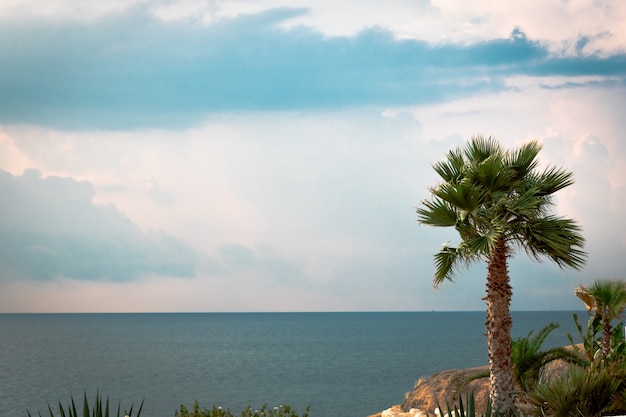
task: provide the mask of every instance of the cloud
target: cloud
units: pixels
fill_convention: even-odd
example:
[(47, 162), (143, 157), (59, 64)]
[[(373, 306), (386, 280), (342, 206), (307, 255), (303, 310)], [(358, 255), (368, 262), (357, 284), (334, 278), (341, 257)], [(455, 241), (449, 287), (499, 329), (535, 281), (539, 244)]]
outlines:
[[(513, 308), (564, 309), (580, 307), (570, 290), (597, 277), (619, 275), (619, 254), (626, 251), (620, 225), (624, 204), (624, 120), (620, 111), (626, 103), (623, 89), (588, 84), (596, 78), (576, 79), (583, 86), (543, 89), (542, 85), (561, 85), (568, 77), (513, 78), (507, 91), (435, 104), (381, 111), (372, 109), (318, 112), (253, 112), (213, 115), (201, 126), (173, 132), (152, 129), (127, 132), (73, 132), (21, 127), (6, 128), (4, 143), (20, 158), (48, 174), (87, 180), (95, 187), (95, 201), (114, 205), (143, 230), (162, 230), (185, 239), (199, 254), (195, 278), (172, 282), (156, 278), (142, 286), (124, 287), (136, 297), (152, 293), (159, 302), (145, 303), (147, 309), (176, 311), (341, 310), (418, 310), (483, 309), (485, 269), (480, 263), (435, 293), (432, 289), (432, 257), (442, 242), (456, 238), (454, 231), (416, 226), (414, 208), (427, 194), (427, 188), (438, 180), (430, 164), (475, 133), (492, 134), (501, 139), (504, 146), (513, 147), (534, 137), (546, 144), (540, 160), (573, 170), (577, 183), (557, 194), (557, 212), (580, 221), (587, 239), (590, 263), (583, 272), (561, 271), (547, 262), (538, 265), (519, 253), (510, 268), (515, 291)], [(156, 186), (172, 198), (165, 201), (154, 198), (150, 191)], [(47, 281), (45, 287), (32, 288), (36, 294), (51, 290), (56, 281)], [(84, 287), (97, 292), (96, 283)]]
[(506, 38), (516, 26), (529, 33), (550, 51), (560, 55), (608, 56), (625, 52), (626, 32), (623, 23), (626, 12), (626, 5), (620, 0), (607, 0), (600, 2), (587, 0), (563, 1), (528, 0), (524, 2), (512, 1), (469, 3), (463, 0), (389, 0), (382, 4), (376, 0), (346, 0), (339, 2), (332, 0), (274, 0), (259, 2), (243, 0), (117, 0), (47, 0), (44, 5), (36, 0), (4, 0), (0, 5), (0, 15), (9, 19), (26, 16), (40, 20), (91, 22), (109, 16), (138, 10), (167, 22), (198, 20), (207, 25), (245, 15), (258, 14), (281, 8), (294, 8), (304, 11), (279, 22), (280, 29), (303, 27), (322, 33), (326, 37), (352, 37), (369, 28), (378, 27), (390, 32), (398, 39), (417, 39), (433, 44), (451, 43), (474, 44), (493, 39)]
[(282, 27), (290, 28), (302, 25), (316, 29), (328, 36), (352, 36), (368, 28), (380, 27), (391, 32), (399, 39), (420, 39), (432, 44), (452, 43), (463, 44), (473, 44), (508, 36), (514, 28), (519, 27), (529, 33), (551, 52), (560, 55), (593, 55), (608, 56), (625, 52), (626, 32), (622, 23), (626, 12), (626, 6), (620, 0), (612, 0), (600, 2), (588, 1), (548, 1), (543, 0), (486, 2), (468, 2), (461, 0), (424, 0), (416, 1), (390, 0), (382, 4), (375, 0), (344, 1), (340, 3), (332, 0), (274, 0), (271, 5), (306, 7), (309, 13), (296, 16), (283, 23)]
[(84, 280), (126, 281), (152, 275), (189, 277), (194, 276), (195, 252), (181, 240), (161, 232), (143, 232), (113, 205), (95, 205), (92, 201), (95, 193), (91, 183), (52, 176), (43, 178), (38, 170), (29, 169), (21, 176), (14, 176), (0, 169), (0, 187), (3, 191), (3, 197), (0, 203), (0, 245), (3, 249), (0, 255), (1, 279), (6, 280), (28, 278), (39, 280), (51, 280), (61, 277)]
[[(568, 272), (567, 276), (574, 277), (582, 283), (601, 277), (620, 277), (623, 273), (619, 262), (615, 262), (626, 249), (626, 241), (621, 229), (615, 227), (622, 222), (624, 204), (626, 204), (626, 156), (625, 137), (626, 125), (620, 111), (626, 106), (626, 89), (590, 85), (572, 88), (546, 89), (540, 86), (550, 80), (536, 79), (533, 86), (525, 85), (522, 92), (510, 91), (486, 97), (466, 99), (439, 105), (413, 109), (412, 113), (424, 126), (424, 136), (435, 142), (442, 142), (455, 130), (460, 138), (466, 138), (488, 126), (488, 133), (497, 137), (508, 147), (516, 146), (528, 140), (537, 138), (545, 145), (539, 159), (545, 164), (553, 164), (574, 172), (575, 184), (556, 194), (556, 210), (558, 214), (575, 219), (583, 227), (583, 235), (587, 240), (585, 248), (589, 254), (588, 264), (582, 272)], [(544, 263), (539, 267), (547, 271), (539, 276), (547, 281), (546, 276), (559, 276), (558, 271), (550, 271)]]
[(164, 21), (149, 14), (145, 8), (136, 7), (88, 22), (45, 20), (24, 17), (0, 18), (0, 51), (4, 64), (0, 73), (0, 124), (32, 124), (74, 129), (121, 129), (143, 127), (177, 128), (201, 123), (207, 114), (216, 112), (299, 109), (325, 109), (371, 105), (394, 106), (426, 104), (507, 89), (502, 79), (513, 74), (540, 75), (608, 75), (624, 77), (626, 55), (562, 58), (550, 55), (545, 47), (514, 27), (506, 36), (467, 45), (450, 43), (434, 45), (421, 40), (396, 38), (391, 31), (378, 27), (367, 28), (350, 37), (327, 37), (313, 29), (300, 26), (280, 28), (281, 23), (305, 14), (303, 9), (279, 9), (221, 19), (208, 25), (197, 19)]

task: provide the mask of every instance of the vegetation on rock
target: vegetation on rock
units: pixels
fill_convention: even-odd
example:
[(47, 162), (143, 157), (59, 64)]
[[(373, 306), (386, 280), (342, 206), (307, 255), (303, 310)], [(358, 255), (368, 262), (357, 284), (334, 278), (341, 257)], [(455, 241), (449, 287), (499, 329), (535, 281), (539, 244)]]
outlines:
[[(238, 415), (241, 417), (299, 417), (299, 415), (295, 409), (293, 409), (288, 405), (282, 405), (270, 408), (265, 404), (259, 409), (253, 409), (249, 406)], [(224, 409), (221, 407), (216, 407), (215, 405), (210, 409), (201, 409), (197, 400), (190, 411), (185, 405), (180, 405), (180, 410), (175, 412), (175, 417), (235, 417), (236, 415), (231, 413), (230, 409)], [(309, 406), (301, 416), (302, 417), (308, 417)]]
[[(515, 416), (558, 417), (595, 417), (626, 414), (626, 345), (623, 322), (613, 323), (608, 329), (609, 337), (609, 349), (606, 355), (602, 345), (607, 329), (603, 317), (591, 308), (586, 328), (581, 325), (577, 314), (573, 315), (580, 341), (574, 341), (573, 335), (567, 334), (572, 346), (543, 349), (542, 345), (549, 333), (559, 326), (555, 323), (550, 323), (538, 331), (512, 341), (512, 359), (518, 395), (515, 409), (509, 410)], [(439, 403), (456, 405), (448, 410), (454, 415), (460, 415), (461, 399), (466, 398), (464, 412), (468, 411), (468, 395), (472, 394), (472, 408), (476, 415), (494, 415), (494, 409), (489, 407), (487, 395), (488, 384), (484, 377), (489, 375), (486, 367), (461, 370), (446, 370), (419, 380), (412, 392), (406, 394), (401, 410), (420, 409), (431, 415)], [(616, 291), (620, 291), (620, 285), (610, 285)], [(613, 314), (613, 319), (619, 319), (621, 314)], [(592, 287), (603, 286), (594, 281)], [(612, 295), (606, 299), (620, 298)]]
[[(550, 416), (559, 417), (578, 416), (598, 417), (609, 414), (626, 414), (626, 344), (622, 322), (612, 326), (612, 321), (620, 318), (626, 304), (626, 282), (618, 280), (595, 280), (589, 288), (579, 286), (574, 293), (585, 303), (590, 315), (584, 333), (577, 316), (573, 316), (582, 343), (575, 345), (575, 349), (586, 358), (586, 366), (572, 366), (566, 375), (548, 382), (539, 383), (529, 395), (530, 411), (537, 417)], [(573, 342), (572, 335), (569, 340)]]

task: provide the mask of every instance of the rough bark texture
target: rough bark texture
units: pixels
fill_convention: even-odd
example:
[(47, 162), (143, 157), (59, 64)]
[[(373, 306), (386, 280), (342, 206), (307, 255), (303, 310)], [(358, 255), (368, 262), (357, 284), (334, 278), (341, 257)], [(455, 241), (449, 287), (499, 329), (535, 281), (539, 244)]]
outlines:
[(507, 248), (506, 241), (501, 238), (496, 244), (491, 254), (488, 264), (488, 272), (486, 288), (487, 312), (486, 323), (490, 379), (490, 395), (494, 408), (504, 411), (513, 409), (515, 404), (515, 391), (513, 378), (511, 353), (512, 349), (511, 342), (511, 335), (512, 320), (510, 314), (510, 303), (512, 295), (512, 289), (510, 285), (507, 267)]

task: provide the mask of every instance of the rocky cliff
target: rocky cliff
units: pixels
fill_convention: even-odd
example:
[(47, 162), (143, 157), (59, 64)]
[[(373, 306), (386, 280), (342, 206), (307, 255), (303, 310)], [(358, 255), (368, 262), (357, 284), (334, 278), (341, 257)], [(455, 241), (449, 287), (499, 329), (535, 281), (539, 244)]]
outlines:
[(451, 408), (460, 395), (464, 402), (466, 393), (470, 391), (474, 391), (476, 410), (480, 413), (485, 412), (489, 395), (489, 378), (476, 379), (468, 384), (464, 383), (468, 378), (478, 373), (487, 371), (487, 366), (473, 368), (445, 370), (424, 378), (420, 378), (415, 384), (413, 390), (405, 394), (404, 402), (369, 417), (416, 417), (435, 416), (434, 411), (437, 407), (438, 401), (444, 409), (446, 400), (450, 402)]
[[(445, 400), (449, 401), (451, 408), (458, 403), (459, 396), (465, 401), (467, 392), (474, 391), (476, 412), (479, 416), (486, 411), (489, 394), (489, 377), (476, 379), (468, 384), (466, 382), (470, 377), (479, 373), (487, 372), (488, 366), (484, 366), (466, 369), (452, 369), (439, 372), (425, 378), (421, 378), (416, 382), (412, 391), (405, 394), (404, 401), (370, 417), (417, 417), (436, 416), (437, 401), (445, 409)], [(544, 378), (548, 380), (565, 375), (569, 366), (562, 361), (558, 360), (547, 365), (544, 369)]]

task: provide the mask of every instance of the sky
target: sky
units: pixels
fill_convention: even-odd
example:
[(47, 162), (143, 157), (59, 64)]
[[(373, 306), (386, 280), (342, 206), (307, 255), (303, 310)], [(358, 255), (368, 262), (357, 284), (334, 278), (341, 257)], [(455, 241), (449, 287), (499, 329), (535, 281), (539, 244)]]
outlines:
[(508, 265), (514, 292), (512, 310), (582, 310), (573, 288), (600, 278), (623, 278), (626, 249), (623, 221), (626, 210), (626, 5), (624, 1), (550, 0), (465, 2), (461, 0), (343, 0), (229, 0), (2, 0), (0, 12), (0, 312), (240, 312), (281, 311), (419, 311), (484, 310), (486, 264), (477, 263), (437, 289), (432, 288), (433, 256), (445, 242), (458, 242), (456, 231), (419, 226), (415, 211), (438, 180), (431, 165), (475, 135), (494, 136), (511, 149), (536, 138), (542, 144), (541, 167), (560, 166), (574, 173), (575, 184), (555, 194), (555, 213), (578, 221), (586, 238), (587, 264), (581, 271), (562, 270), (549, 261), (537, 262), (515, 252)]

